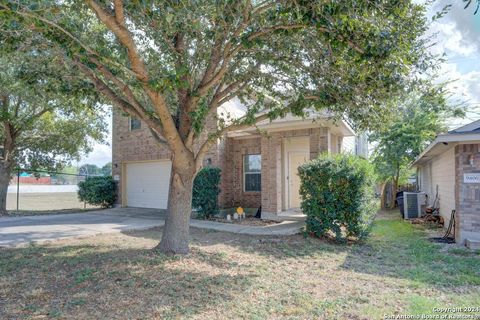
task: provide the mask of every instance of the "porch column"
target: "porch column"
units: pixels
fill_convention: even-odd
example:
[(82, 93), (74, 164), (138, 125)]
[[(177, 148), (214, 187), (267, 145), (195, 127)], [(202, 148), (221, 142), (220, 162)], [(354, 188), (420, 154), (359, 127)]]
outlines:
[(282, 210), (282, 180), (281, 167), (282, 169), (281, 160), (281, 138), (277, 135), (273, 134), (269, 137), (261, 137), (261, 155), (262, 161), (261, 184), (261, 190), (262, 218), (268, 218), (268, 215), (276, 214)]
[(329, 154), (332, 153), (332, 137), (330, 129), (331, 128), (327, 128), (327, 151)]
[(233, 139), (225, 137), (221, 139), (218, 145), (218, 157), (219, 167), (222, 171), (220, 177), (220, 188), (221, 192), (219, 193), (218, 200), (219, 207), (222, 209), (227, 208), (233, 205), (233, 196), (234, 192), (233, 188), (234, 184), (234, 151), (232, 147)]

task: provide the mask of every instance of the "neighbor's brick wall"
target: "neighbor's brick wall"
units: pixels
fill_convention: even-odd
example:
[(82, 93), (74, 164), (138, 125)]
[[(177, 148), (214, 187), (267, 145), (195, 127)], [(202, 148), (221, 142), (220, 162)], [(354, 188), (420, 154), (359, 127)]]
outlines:
[[(480, 173), (480, 151), (479, 144), (467, 144), (465, 145), (459, 145), (455, 147), (456, 179), (456, 204), (457, 214), (456, 218), (457, 236), (457, 242), (464, 245), (465, 239), (476, 240), (480, 240), (480, 184), (463, 183), (464, 173)], [(473, 157), (473, 165), (470, 165), (469, 158), (471, 154)]]

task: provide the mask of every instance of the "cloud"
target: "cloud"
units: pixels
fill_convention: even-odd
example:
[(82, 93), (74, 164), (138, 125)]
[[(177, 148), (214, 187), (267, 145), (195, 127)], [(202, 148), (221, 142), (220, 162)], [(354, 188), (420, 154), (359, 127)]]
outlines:
[(473, 15), (476, 3), (472, 3), (469, 7), (465, 9), (464, 4), (460, 1), (446, 0), (440, 0), (433, 3), (429, 10), (428, 15), (432, 16), (437, 12), (441, 11), (446, 5), (451, 5), (451, 7), (445, 16), (438, 20), (432, 23), (431, 32), (438, 32), (441, 43), (445, 49), (446, 54), (451, 53), (454, 55), (471, 56), (480, 54), (480, 14)]
[(480, 119), (480, 21), (480, 14), (473, 15), (476, 3), (472, 2), (472, 6), (464, 10), (464, 3), (460, 1), (446, 0), (437, 0), (430, 7), (427, 13), (427, 17), (432, 17), (447, 5), (451, 5), (449, 11), (441, 18), (431, 23), (428, 35), (435, 35), (434, 40), (437, 44), (431, 48), (432, 53), (445, 56), (446, 60), (440, 67), (439, 74), (436, 80), (438, 83), (448, 82), (447, 88), (452, 95), (449, 100), (452, 104), (465, 103), (467, 107), (467, 116), (463, 119), (448, 119), (448, 124), (451, 129), (467, 123)]
[(98, 143), (94, 145), (94, 149), (93, 150), (88, 156), (84, 157), (79, 161), (79, 165), (86, 164), (94, 164), (101, 167), (107, 163), (112, 161), (112, 150), (110, 145), (100, 144), (98, 144)]
[(448, 57), (449, 56), (458, 56), (469, 57), (474, 55), (479, 52), (478, 45), (474, 42), (466, 38), (464, 34), (458, 29), (458, 25), (453, 21), (447, 21), (443, 23), (434, 22), (430, 30), (432, 32), (437, 34), (437, 39), (441, 39), (433, 49), (435, 53), (440, 54), (446, 53)]
[(436, 79), (438, 83), (447, 83), (446, 87), (451, 94), (449, 100), (452, 105), (455, 105), (461, 103), (467, 107), (467, 113), (465, 119), (448, 119), (448, 126), (452, 129), (464, 124), (480, 119), (480, 70), (472, 70), (468, 72), (461, 72), (459, 69), (459, 65), (455, 63), (444, 63), (441, 67), (438, 78)]

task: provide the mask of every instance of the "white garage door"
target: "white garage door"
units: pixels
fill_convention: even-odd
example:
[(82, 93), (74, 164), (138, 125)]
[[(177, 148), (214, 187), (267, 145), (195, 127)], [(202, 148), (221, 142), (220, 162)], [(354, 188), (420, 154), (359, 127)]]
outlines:
[(169, 185), (170, 181), (171, 161), (157, 161), (151, 162), (128, 163), (126, 166), (126, 194), (127, 198), (126, 205), (130, 207), (156, 208), (163, 209), (167, 208)]

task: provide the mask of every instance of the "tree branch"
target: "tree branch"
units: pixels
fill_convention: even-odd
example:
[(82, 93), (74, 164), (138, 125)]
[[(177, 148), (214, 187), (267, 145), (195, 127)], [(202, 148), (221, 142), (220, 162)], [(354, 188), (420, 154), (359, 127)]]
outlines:
[(115, 18), (118, 24), (123, 26), (125, 23), (124, 13), (123, 4), (122, 0), (114, 0), (114, 4)]
[(149, 76), (143, 61), (139, 54), (135, 43), (129, 31), (123, 26), (118, 23), (117, 20), (106, 11), (94, 0), (87, 0), (87, 3), (96, 14), (100, 21), (104, 23), (116, 36), (119, 41), (127, 50), (127, 54), (132, 67), (132, 69), (143, 88), (151, 100), (160, 119), (163, 126), (164, 136), (173, 152), (183, 152), (187, 151), (185, 147), (166, 104), (165, 98), (157, 91), (152, 90), (148, 84)]

